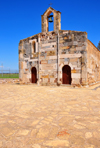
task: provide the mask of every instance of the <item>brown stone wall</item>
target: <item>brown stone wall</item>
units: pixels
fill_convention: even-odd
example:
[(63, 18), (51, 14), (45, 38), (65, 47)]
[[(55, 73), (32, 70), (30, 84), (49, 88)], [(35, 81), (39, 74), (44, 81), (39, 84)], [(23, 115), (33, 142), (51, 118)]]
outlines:
[[(19, 78), (24, 82), (31, 82), (31, 69), (32, 67), (36, 67), (37, 71), (38, 74), (38, 36), (36, 35), (34, 36), (32, 36), (32, 37), (21, 40), (19, 44)], [(36, 46), (35, 52), (35, 54), (32, 48), (33, 46), (33, 42), (35, 42), (35, 48)], [(35, 60), (37, 61), (32, 61)]]
[(86, 32), (72, 31), (62, 31), (61, 29), (59, 36), (60, 34), (59, 43), (59, 47), (60, 63), (60, 78), (62, 78), (62, 69), (64, 65), (69, 65), (71, 68), (71, 74), (72, 80), (72, 84), (85, 84), (86, 82), (87, 77), (86, 76), (86, 69), (87, 53), (86, 49), (87, 45), (87, 34)]
[(87, 43), (88, 41), (87, 52), (87, 72), (88, 84), (94, 83), (95, 82), (100, 81), (100, 51), (96, 48), (92, 42), (88, 40)]
[(47, 84), (46, 85), (57, 83), (56, 78), (57, 80), (57, 34), (53, 31), (51, 32), (45, 33), (41, 33), (40, 38), (39, 50), (40, 52), (40, 66), (39, 64), (40, 68), (39, 70), (40, 72), (40, 84), (45, 84), (43, 85)]
[[(62, 69), (64, 65), (68, 65), (72, 68), (71, 69), (72, 84), (85, 84), (87, 79), (86, 74), (86, 68), (87, 54), (86, 49), (87, 43), (87, 39), (86, 41), (87, 36), (85, 32), (65, 31), (59, 31), (59, 33), (52, 31), (53, 32), (42, 33), (20, 41), (19, 48), (19, 63), (20, 79), (21, 79), (26, 82), (31, 82), (31, 71), (32, 67), (35, 67), (37, 71), (37, 78), (39, 83), (42, 84), (57, 84), (58, 80), (61, 84), (62, 82)], [(32, 47), (32, 43), (35, 42), (36, 47), (36, 51), (34, 54)]]

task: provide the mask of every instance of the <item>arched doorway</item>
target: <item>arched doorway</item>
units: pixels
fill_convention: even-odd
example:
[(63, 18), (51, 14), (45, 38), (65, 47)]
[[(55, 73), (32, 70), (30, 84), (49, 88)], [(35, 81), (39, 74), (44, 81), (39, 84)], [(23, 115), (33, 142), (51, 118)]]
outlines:
[(72, 81), (71, 76), (71, 70), (70, 66), (66, 65), (62, 68), (62, 84), (71, 84), (71, 79)]
[(31, 72), (32, 83), (37, 83), (37, 71), (35, 67), (32, 67)]

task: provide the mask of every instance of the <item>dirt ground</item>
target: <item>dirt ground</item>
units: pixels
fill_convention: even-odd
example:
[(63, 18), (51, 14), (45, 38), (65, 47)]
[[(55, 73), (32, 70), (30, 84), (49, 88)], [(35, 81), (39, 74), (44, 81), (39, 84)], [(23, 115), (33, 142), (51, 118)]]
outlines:
[(100, 83), (90, 87), (84, 88), (80, 88), (62, 87), (64, 86), (57, 87), (29, 85), (7, 84), (0, 84), (0, 148), (100, 148)]

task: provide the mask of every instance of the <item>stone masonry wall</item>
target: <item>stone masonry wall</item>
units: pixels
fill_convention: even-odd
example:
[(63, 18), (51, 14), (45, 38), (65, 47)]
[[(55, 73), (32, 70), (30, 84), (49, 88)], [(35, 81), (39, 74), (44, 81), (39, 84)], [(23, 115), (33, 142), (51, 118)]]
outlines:
[(46, 33), (42, 33), (40, 36), (40, 43), (39, 47), (40, 55), (40, 83), (48, 84), (52, 83), (51, 84), (57, 83), (57, 34), (54, 33), (56, 32), (50, 32)]
[(92, 42), (88, 40), (87, 55), (87, 72), (88, 84), (94, 83), (95, 82), (100, 81), (100, 51), (96, 48)]
[[(71, 69), (72, 84), (76, 84), (85, 83), (86, 81), (86, 64), (87, 58), (86, 49), (87, 43), (86, 41), (87, 35), (85, 32), (65, 31), (61, 30), (63, 31), (59, 31), (59, 34), (55, 33), (54, 31), (45, 33), (41, 33), (37, 35), (35, 35), (31, 37), (20, 41), (19, 46), (19, 68), (20, 73), (19, 77), (25, 82), (31, 82), (31, 68), (34, 67), (37, 69), (37, 79), (40, 84), (57, 84), (58, 80), (62, 85), (62, 69), (64, 65), (68, 65), (72, 68)], [(34, 54), (33, 47), (33, 42), (35, 42), (35, 46), (36, 50)]]
[(72, 84), (83, 84), (81, 83), (85, 84), (86, 82), (87, 77), (86, 76), (86, 69), (87, 53), (86, 49), (87, 45), (87, 34), (86, 32), (72, 31), (63, 31), (61, 30), (59, 34), (59, 47), (60, 63), (60, 79), (62, 82), (62, 67), (65, 65), (69, 65), (71, 68), (71, 74), (72, 80)]
[[(25, 39), (20, 41), (19, 46), (19, 78), (24, 82), (31, 82), (31, 69), (32, 67), (36, 67), (38, 73), (38, 43), (37, 39), (38, 41), (38, 37), (36, 34), (35, 36), (28, 38)], [(36, 52), (35, 54), (32, 50), (32, 41), (34, 41), (35, 39), (36, 47)]]

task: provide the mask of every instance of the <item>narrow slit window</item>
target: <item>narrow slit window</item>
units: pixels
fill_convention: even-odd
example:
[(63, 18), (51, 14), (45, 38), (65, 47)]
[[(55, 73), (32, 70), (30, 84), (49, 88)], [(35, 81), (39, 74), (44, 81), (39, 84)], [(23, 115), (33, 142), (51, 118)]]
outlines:
[(32, 44), (33, 53), (36, 53), (36, 44), (34, 40)]

